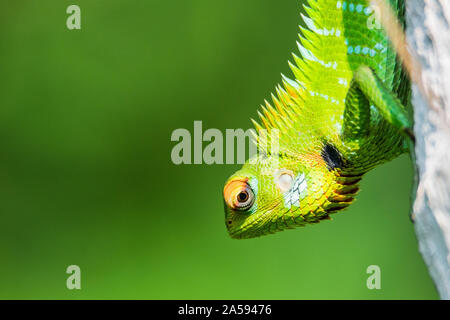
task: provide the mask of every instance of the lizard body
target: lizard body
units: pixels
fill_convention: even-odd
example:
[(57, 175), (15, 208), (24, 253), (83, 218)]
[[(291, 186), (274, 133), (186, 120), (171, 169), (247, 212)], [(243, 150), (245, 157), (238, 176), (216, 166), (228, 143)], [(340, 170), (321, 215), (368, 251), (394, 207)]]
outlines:
[[(261, 153), (245, 163), (242, 168), (230, 177), (224, 186), (225, 223), (232, 238), (251, 238), (328, 219), (330, 214), (342, 210), (352, 203), (358, 191), (358, 183), (363, 175), (371, 169), (408, 151), (410, 141), (410, 124), (404, 107), (410, 104), (410, 83), (384, 30), (369, 23), (374, 11), (365, 0), (340, 1), (336, 0), (309, 0), (305, 10), (308, 16), (302, 16), (307, 28), (302, 28), (298, 46), (301, 58), (294, 55), (295, 64), (290, 64), (295, 80), (283, 76), (282, 85), (276, 88), (276, 95), (272, 95), (273, 103), (264, 105), (260, 114), (260, 123), (254, 122), (258, 134), (256, 138)], [(392, 0), (391, 5), (400, 22), (404, 25), (404, 0)]]

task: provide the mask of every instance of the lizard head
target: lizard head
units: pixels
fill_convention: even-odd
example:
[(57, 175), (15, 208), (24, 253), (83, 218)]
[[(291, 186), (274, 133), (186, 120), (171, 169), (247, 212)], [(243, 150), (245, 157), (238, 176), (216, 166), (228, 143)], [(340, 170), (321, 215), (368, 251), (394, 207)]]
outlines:
[(327, 167), (327, 163), (320, 154), (303, 161), (287, 157), (275, 159), (271, 156), (259, 156), (246, 162), (241, 169), (233, 174), (226, 182), (223, 191), (225, 211), (225, 221), (230, 237), (239, 239), (256, 237), (299, 226), (303, 226), (309, 223), (316, 223), (323, 219), (330, 219), (328, 214), (346, 208), (353, 200), (358, 188), (355, 183), (359, 181), (359, 178), (350, 181), (346, 178), (339, 176), (338, 172)]

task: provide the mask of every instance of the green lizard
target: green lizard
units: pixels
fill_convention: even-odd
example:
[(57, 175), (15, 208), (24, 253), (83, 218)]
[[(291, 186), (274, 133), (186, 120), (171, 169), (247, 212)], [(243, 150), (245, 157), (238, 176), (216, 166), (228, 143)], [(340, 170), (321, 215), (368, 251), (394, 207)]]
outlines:
[[(330, 214), (343, 209), (350, 205), (358, 191), (358, 183), (363, 175), (371, 169), (408, 151), (413, 142), (411, 126), (405, 107), (410, 105), (410, 82), (384, 30), (374, 27), (369, 20), (374, 12), (365, 0), (309, 0), (305, 10), (308, 16), (303, 16), (307, 29), (301, 27), (299, 47), (301, 59), (294, 54), (295, 65), (290, 64), (296, 80), (283, 77), (283, 85), (276, 88), (276, 96), (272, 94), (273, 106), (267, 102), (260, 114), (261, 125), (254, 121), (257, 132), (256, 139), (260, 153), (247, 161), (242, 168), (230, 177), (224, 186), (225, 223), (232, 238), (251, 238), (328, 219)], [(404, 0), (391, 0), (391, 5), (400, 22), (404, 28)], [(278, 149), (273, 148), (277, 143)]]

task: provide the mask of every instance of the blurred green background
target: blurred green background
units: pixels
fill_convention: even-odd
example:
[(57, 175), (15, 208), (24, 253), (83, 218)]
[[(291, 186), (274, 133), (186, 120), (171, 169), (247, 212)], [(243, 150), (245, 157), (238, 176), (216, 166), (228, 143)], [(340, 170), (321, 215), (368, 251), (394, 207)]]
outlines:
[[(287, 62), (295, 48), (301, 1), (226, 0), (148, 1), (126, 0), (22, 1), (1, 2), (0, 22), (0, 299), (165, 299), (433, 299), (438, 297), (418, 250), (412, 223), (408, 216), (412, 169), (409, 158), (404, 156), (367, 174), (357, 201), (349, 210), (335, 215), (332, 221), (256, 239), (241, 241), (229, 239), (224, 225), (221, 193), (223, 182), (239, 165), (173, 165), (170, 158), (172, 131), (177, 128), (193, 129), (193, 120), (203, 120), (203, 128), (249, 128), (258, 106), (280, 80), (280, 72), (290, 75)], [(66, 27), (66, 7), (71, 4), (80, 5), (82, 14), (82, 30), (69, 31)], [(81, 266), (82, 289), (71, 291), (66, 288), (66, 267), (72, 264)], [(373, 264), (381, 266), (381, 290), (368, 290), (366, 268)]]

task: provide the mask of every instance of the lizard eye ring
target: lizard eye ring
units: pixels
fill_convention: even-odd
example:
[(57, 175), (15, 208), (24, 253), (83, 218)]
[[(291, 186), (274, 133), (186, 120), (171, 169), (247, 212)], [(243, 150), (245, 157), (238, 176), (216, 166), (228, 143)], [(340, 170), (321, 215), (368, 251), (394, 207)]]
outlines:
[(249, 209), (253, 205), (254, 201), (254, 194), (251, 188), (247, 183), (246, 180), (232, 180), (225, 186), (224, 191), (224, 199), (228, 207), (234, 210), (244, 211)]

